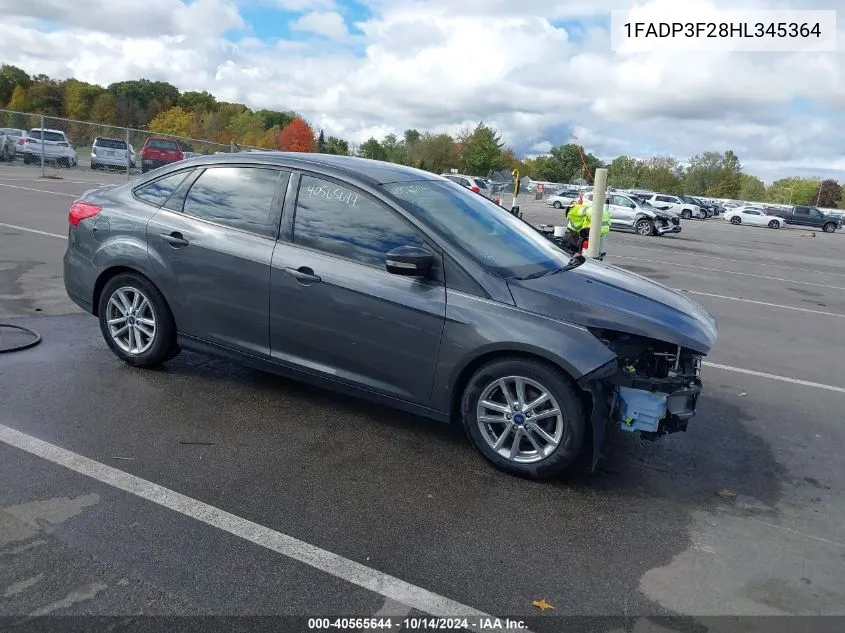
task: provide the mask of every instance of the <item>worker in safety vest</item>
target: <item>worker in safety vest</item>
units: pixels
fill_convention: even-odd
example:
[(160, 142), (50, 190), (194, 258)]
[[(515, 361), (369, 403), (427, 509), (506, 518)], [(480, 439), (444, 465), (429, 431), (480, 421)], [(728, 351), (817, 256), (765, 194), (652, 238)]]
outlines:
[[(580, 245), (581, 239), (588, 236), (591, 222), (592, 212), (592, 204), (583, 204), (583, 198), (579, 196), (578, 201), (571, 208), (567, 215), (568, 220), (567, 231), (570, 243), (576, 244)], [(600, 243), (599, 253), (601, 257), (606, 253), (605, 249), (606, 235), (609, 233), (611, 225), (611, 217), (609, 209), (609, 199), (606, 198), (604, 208), (602, 214), (602, 221), (600, 233)]]

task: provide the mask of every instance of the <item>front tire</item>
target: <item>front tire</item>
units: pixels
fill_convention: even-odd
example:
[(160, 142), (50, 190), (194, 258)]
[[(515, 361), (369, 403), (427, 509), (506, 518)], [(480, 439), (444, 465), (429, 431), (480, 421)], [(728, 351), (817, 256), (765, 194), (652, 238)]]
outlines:
[(635, 232), (639, 235), (644, 236), (648, 236), (652, 235), (656, 232), (653, 225), (651, 221), (647, 219), (642, 219), (637, 221), (635, 225)]
[(823, 231), (827, 233), (834, 233), (836, 229), (836, 224), (832, 222), (830, 222), (823, 225)]
[(562, 205), (560, 201), (555, 201), (552, 206), (556, 209), (561, 209), (562, 207)]
[(776, 229), (780, 228), (780, 224), (777, 220), (772, 220), (768, 223), (768, 227), (772, 229)]
[(692, 218), (692, 213), (690, 210), (686, 209), (682, 211), (681, 215), (683, 219), (687, 219), (687, 220)]
[(586, 423), (585, 412), (577, 393), (566, 375), (560, 370), (539, 361), (513, 358), (506, 358), (483, 365), (471, 378), (462, 397), (461, 412), (466, 431), (474, 446), (497, 468), (515, 475), (536, 479), (552, 478), (566, 470), (578, 456), (583, 445)]
[(740, 225), (742, 221), (740, 217), (736, 216), (735, 216), (731, 218), (730, 222), (734, 225)]
[(108, 282), (101, 293), (98, 309), (98, 316), (103, 337), (114, 354), (128, 364), (143, 368), (155, 367), (177, 355), (179, 350), (176, 344), (176, 329), (172, 314), (166, 301), (157, 288), (147, 279), (137, 274), (127, 273), (118, 275)]

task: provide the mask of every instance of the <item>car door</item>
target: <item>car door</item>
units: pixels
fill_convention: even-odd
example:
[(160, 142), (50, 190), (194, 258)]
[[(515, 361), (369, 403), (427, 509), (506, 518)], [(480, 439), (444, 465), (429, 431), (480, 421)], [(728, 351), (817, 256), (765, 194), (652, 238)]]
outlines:
[[(263, 357), (270, 356), (269, 318), (270, 266), (278, 232), (282, 194), (290, 176), (290, 172), (267, 166), (239, 165), (222, 165), (197, 169), (180, 183), (148, 224), (147, 232), (148, 250), (153, 265), (167, 293), (180, 333), (235, 350)], [(143, 199), (146, 191), (135, 192)]]
[(763, 215), (761, 211), (754, 209), (746, 209), (742, 214), (742, 222), (748, 224), (758, 226), (766, 223)]
[(636, 206), (631, 200), (624, 196), (618, 195), (611, 195), (609, 199), (610, 200), (609, 211), (611, 215), (611, 222), (612, 226), (629, 228), (633, 227), (636, 216)]
[(439, 262), (430, 280), (388, 274), (385, 268), (385, 254), (397, 246), (423, 246), (436, 253), (438, 262), (441, 254), (414, 226), (388, 205), (343, 181), (303, 174), (298, 184), (291, 182), (298, 194), (289, 193), (281, 236), (272, 259), (270, 307), (270, 330), (272, 353), (275, 360), (362, 388), (425, 405), (430, 399), (440, 340), (445, 321), (445, 286)]
[(825, 220), (825, 216), (819, 209), (815, 208), (810, 208), (809, 213), (809, 217), (808, 221), (809, 225), (819, 227), (823, 226)]

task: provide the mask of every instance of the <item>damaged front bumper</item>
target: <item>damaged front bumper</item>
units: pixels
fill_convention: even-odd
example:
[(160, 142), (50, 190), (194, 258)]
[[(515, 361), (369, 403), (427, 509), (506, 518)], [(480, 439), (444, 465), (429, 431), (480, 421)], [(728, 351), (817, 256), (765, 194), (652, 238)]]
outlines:
[[(594, 448), (593, 469), (604, 454), (608, 430), (637, 433), (644, 439), (653, 440), (663, 435), (686, 431), (689, 420), (695, 415), (698, 400), (702, 391), (701, 372), (702, 355), (680, 347), (628, 336), (635, 344), (623, 341), (617, 345), (623, 353), (622, 357), (583, 377), (579, 382), (580, 386), (592, 396), (591, 421)], [(612, 348), (616, 347), (612, 342), (604, 340)]]

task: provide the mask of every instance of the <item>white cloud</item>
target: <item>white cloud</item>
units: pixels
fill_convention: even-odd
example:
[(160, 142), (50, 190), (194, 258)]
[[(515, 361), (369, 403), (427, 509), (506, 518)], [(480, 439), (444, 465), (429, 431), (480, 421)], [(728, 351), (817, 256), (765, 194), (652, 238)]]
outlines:
[[(296, 109), (328, 133), (358, 141), (411, 127), (452, 134), (481, 120), (498, 128), (506, 141), (524, 153), (534, 153), (567, 140), (574, 129), (589, 151), (603, 157), (671, 153), (683, 160), (700, 151), (735, 149), (744, 163), (768, 178), (798, 169), (838, 169), (845, 140), (845, 56), (841, 53), (612, 53), (607, 25), (608, 10), (631, 8), (630, 0), (463, 0), (365, 0), (371, 15), (356, 25), (364, 35), (351, 37), (341, 15), (353, 14), (340, 0), (149, 0), (144, 4), (98, 0), (26, 0), (0, 0), (0, 41), (4, 41), (4, 60), (32, 72), (104, 83), (142, 77), (170, 81), (183, 90), (208, 90), (226, 101), (244, 100), (254, 107)], [(323, 35), (307, 41), (258, 41), (235, 7), (304, 13), (295, 23), (301, 32)], [(694, 0), (700, 9), (835, 9), (842, 0)], [(637, 7), (653, 12), (668, 0), (639, 0)], [(244, 37), (236, 43), (222, 38), (234, 30)], [(568, 30), (556, 25), (560, 20), (588, 20), (580, 25), (567, 21)]]
[(313, 11), (300, 17), (291, 23), (291, 28), (295, 30), (314, 33), (320, 35), (333, 39), (342, 39), (346, 37), (348, 33), (344, 19), (338, 12), (323, 12)]

